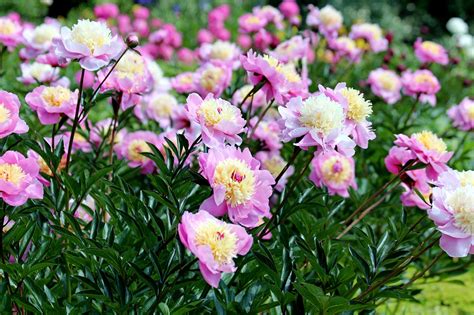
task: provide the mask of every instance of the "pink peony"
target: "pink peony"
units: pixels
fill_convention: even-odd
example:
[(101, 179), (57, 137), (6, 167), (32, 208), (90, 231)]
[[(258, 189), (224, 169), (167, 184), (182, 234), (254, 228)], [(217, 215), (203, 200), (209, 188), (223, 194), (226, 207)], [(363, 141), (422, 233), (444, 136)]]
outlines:
[(329, 39), (328, 42), (329, 47), (335, 52), (335, 58), (337, 61), (342, 58), (345, 58), (349, 61), (353, 63), (358, 63), (361, 58), (362, 52), (356, 45), (355, 41), (348, 37), (342, 36), (333, 39)]
[(77, 59), (82, 68), (91, 71), (95, 71), (102, 67), (106, 66), (110, 61), (118, 55), (124, 46), (120, 39), (116, 36), (112, 36), (111, 31), (105, 23), (87, 20), (79, 20), (72, 28), (64, 27), (61, 28), (61, 38), (52, 40), (56, 48), (56, 53), (59, 57), (67, 59)]
[(117, 5), (113, 3), (102, 3), (104, 4), (96, 5), (94, 8), (94, 13), (97, 18), (102, 19), (116, 18), (119, 14), (120, 13), (119, 9)]
[[(269, 171), (275, 179), (279, 175), (286, 165), (287, 163), (280, 155), (277, 151), (259, 151), (255, 156), (261, 163), (262, 169)], [(275, 190), (282, 192), (285, 187), (289, 177), (294, 174), (294, 167), (290, 166), (287, 170), (281, 177), (278, 182), (275, 186)]]
[(449, 57), (447, 52), (444, 47), (438, 44), (431, 41), (422, 41), (419, 37), (414, 44), (415, 54), (420, 61), (424, 63), (437, 63), (442, 65), (446, 65), (449, 61)]
[[(99, 146), (103, 142), (110, 143), (112, 122), (112, 118), (108, 118), (98, 122), (91, 128), (90, 135), (90, 140), (94, 145)], [(126, 129), (122, 129), (115, 133), (114, 142), (116, 144), (121, 143), (126, 134)], [(109, 136), (106, 138), (107, 134)]]
[(260, 169), (260, 162), (253, 158), (248, 148), (243, 151), (231, 146), (228, 146), (215, 149), (210, 149), (208, 153), (201, 153), (199, 156), (199, 163), (202, 174), (209, 182), (213, 190), (213, 195), (203, 202), (201, 209), (205, 210), (216, 216), (228, 215), (231, 221), (249, 227), (254, 227), (260, 224), (259, 219), (263, 217), (271, 217), (270, 210), (269, 199), (272, 194), (272, 187), (274, 180), (270, 172)]
[(256, 32), (262, 29), (266, 26), (267, 22), (265, 18), (249, 13), (247, 13), (239, 17), (238, 21), (239, 27), (239, 32), (244, 33), (251, 33)]
[(31, 63), (33, 64), (23, 63), (20, 66), (22, 74), (21, 77), (16, 78), (24, 84), (28, 85), (30, 84), (41, 83), (46, 84), (57, 83), (59, 76), (59, 68), (55, 68), (48, 64), (40, 63), (36, 62)]
[(196, 91), (196, 89), (194, 83), (194, 73), (190, 72), (184, 72), (179, 74), (175, 77), (171, 79), (171, 85), (173, 89), (175, 89), (176, 92), (185, 94), (190, 93)]
[(300, 11), (299, 7), (296, 1), (294, 0), (284, 0), (279, 4), (279, 9), (285, 18), (290, 19), (294, 17), (299, 15)]
[[(276, 121), (266, 120), (262, 120), (258, 125), (253, 134), (253, 139), (260, 140), (262, 143), (264, 148), (271, 151), (277, 150), (281, 149), (282, 145), (280, 137), (281, 131), (280, 124)], [(258, 119), (259, 118), (255, 117), (250, 120), (250, 125), (252, 129), (253, 129)]]
[(154, 162), (150, 159), (141, 153), (150, 153), (152, 151), (148, 143), (152, 144), (158, 148), (162, 147), (163, 142), (157, 134), (149, 131), (137, 131), (126, 134), (122, 141), (115, 147), (118, 157), (129, 161), (128, 165), (133, 168), (140, 167), (143, 174), (153, 173), (155, 166)]
[(351, 29), (350, 35), (348, 36), (361, 44), (357, 45), (365, 50), (375, 52), (375, 53), (387, 50), (388, 46), (388, 41), (383, 35), (381, 28), (376, 24), (363, 23), (361, 24), (354, 24)]
[(245, 122), (239, 109), (231, 104), (226, 100), (214, 98), (212, 94), (208, 94), (204, 101), (198, 94), (194, 93), (187, 97), (186, 109), (190, 120), (199, 124), (202, 129), (202, 133), (203, 143), (212, 148), (216, 147), (223, 146), (226, 141), (231, 144), (239, 144), (243, 141), (238, 134), (244, 131)]
[(18, 98), (15, 94), (0, 90), (0, 139), (4, 138), (13, 133), (18, 134), (26, 133), (29, 129), (28, 125), (19, 116), (20, 107), (21, 105)]
[(241, 52), (237, 45), (233, 43), (219, 40), (211, 44), (210, 43), (201, 45), (198, 52), (200, 59), (204, 61), (220, 61), (228, 65), (234, 69), (238, 68), (240, 64), (239, 57)]
[(357, 190), (357, 185), (355, 181), (355, 173), (354, 160), (350, 157), (345, 156), (335, 151), (328, 151), (317, 155), (316, 155), (312, 161), (312, 170), (309, 178), (317, 187), (327, 187), (330, 195), (337, 194), (345, 198), (349, 197), (348, 189), (351, 187)]
[(243, 227), (233, 224), (229, 224), (215, 218), (206, 211), (200, 211), (195, 214), (189, 212), (185, 212), (178, 227), (178, 232), (180, 239), (184, 246), (192, 252), (199, 260), (199, 267), (205, 281), (213, 287), (218, 287), (222, 272), (235, 272), (237, 268), (235, 266), (233, 260), (238, 255), (244, 255), (248, 253), (253, 243), (252, 237), (247, 233)]
[(9, 48), (12, 49), (21, 43), (22, 38), (21, 35), (23, 28), (20, 23), (16, 20), (8, 16), (0, 17), (0, 44)]
[(309, 43), (309, 39), (298, 35), (292, 37), (288, 40), (281, 43), (272, 51), (268, 53), (273, 56), (279, 60), (286, 63), (291, 61), (300, 60), (306, 57), (310, 49)]
[(38, 179), (39, 175), (39, 166), (37, 160), (30, 158), (25, 158), (21, 153), (14, 151), (7, 151), (4, 155), (0, 157), (0, 196), (3, 200), (3, 201), (12, 206), (21, 206), (29, 199), (43, 199), (43, 187)]
[(62, 115), (65, 115), (71, 118), (74, 117), (78, 96), (78, 91), (73, 92), (68, 89), (61, 86), (52, 87), (44, 86), (35, 87), (32, 92), (28, 93), (25, 98), (26, 103), (35, 111), (38, 113), (38, 118), (42, 124), (54, 124), (58, 123)]
[[(242, 109), (247, 110), (247, 108), (249, 108), (251, 102), (252, 104), (252, 109), (256, 109), (262, 107), (266, 105), (266, 99), (265, 95), (262, 90), (258, 90), (253, 96), (253, 100), (252, 101), (252, 97), (248, 97), (246, 101), (242, 104)], [(249, 85), (244, 85), (236, 91), (234, 93), (232, 97), (232, 104), (237, 105), (241, 104), (244, 99), (253, 88), (253, 86)]]
[(313, 27), (317, 27), (319, 30), (319, 32), (328, 38), (336, 38), (338, 34), (338, 30), (343, 26), (343, 19), (342, 14), (338, 11), (331, 5), (327, 5), (321, 9), (316, 8), (312, 5), (308, 5), (309, 11), (306, 21), (307, 25)]
[(204, 64), (197, 70), (193, 78), (196, 90), (202, 97), (206, 97), (210, 92), (218, 97), (219, 97), (230, 84), (232, 77), (232, 66), (225, 63), (221, 61), (212, 61)]
[(393, 104), (400, 100), (401, 96), (400, 92), (402, 87), (402, 83), (400, 78), (394, 71), (378, 68), (370, 72), (367, 83), (369, 83), (374, 94), (380, 97), (389, 104)]
[(440, 84), (438, 80), (433, 74), (430, 70), (418, 70), (414, 72), (406, 71), (402, 74), (402, 79), (403, 91), (405, 94), (419, 99), (420, 102), (424, 103), (428, 103), (432, 105), (432, 106), (436, 105), (436, 94), (441, 88)]
[(146, 116), (151, 119), (159, 123), (160, 127), (165, 128), (169, 127), (172, 122), (172, 117), (174, 112), (179, 105), (177, 100), (172, 94), (166, 93), (154, 93), (149, 96), (147, 96), (144, 103)]
[(453, 121), (453, 125), (461, 130), (466, 131), (474, 130), (474, 101), (466, 96), (458, 105), (451, 107), (448, 111), (448, 115)]
[(29, 59), (32, 59), (43, 53), (47, 53), (51, 48), (53, 43), (53, 39), (59, 38), (60, 34), (60, 25), (58, 21), (53, 19), (49, 19), (46, 23), (40, 25), (33, 28), (25, 28), (23, 32), (23, 40), (26, 47), (21, 51), (21, 55)]

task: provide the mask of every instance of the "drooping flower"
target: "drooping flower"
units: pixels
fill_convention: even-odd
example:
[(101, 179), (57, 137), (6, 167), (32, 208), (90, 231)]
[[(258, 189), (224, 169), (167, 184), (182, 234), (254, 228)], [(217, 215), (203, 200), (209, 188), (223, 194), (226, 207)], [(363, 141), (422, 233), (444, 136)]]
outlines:
[(65, 115), (71, 118), (74, 117), (78, 96), (78, 91), (73, 92), (67, 88), (60, 86), (40, 86), (35, 88), (32, 92), (28, 93), (25, 98), (26, 103), (35, 111), (37, 112), (40, 122), (45, 125), (58, 123), (62, 115)]
[(29, 129), (28, 125), (19, 117), (20, 105), (21, 107), (18, 97), (14, 94), (4, 91), (0, 90), (0, 139), (5, 137), (13, 133), (20, 134), (27, 132)]
[(438, 187), (433, 188), (432, 196), (433, 200), (431, 209), (427, 210), (429, 216), (437, 226), (438, 229), (442, 234), (440, 241), (441, 248), (451, 257), (463, 257), (474, 253), (474, 177), (471, 172), (471, 180), (463, 182), (458, 178), (458, 174), (448, 171), (448, 174), (443, 173), (439, 176)]
[(286, 107), (280, 106), (279, 110), (285, 128), (282, 133), (282, 139), (286, 142), (302, 137), (302, 138), (296, 145), (305, 149), (311, 146), (316, 146), (320, 148), (324, 151), (336, 148), (347, 155), (353, 155), (355, 143), (349, 137), (346, 131), (344, 109), (342, 104), (332, 99), (323, 93), (317, 95), (311, 96), (303, 101), (300, 97), (292, 98), (286, 105)]
[(91, 71), (97, 70), (105, 66), (114, 58), (118, 55), (123, 48), (123, 44), (117, 36), (113, 36), (110, 30), (105, 23), (101, 22), (86, 20), (79, 20), (72, 28), (64, 27), (61, 28), (61, 38), (53, 40), (57, 55), (62, 58), (78, 60), (82, 68)]
[(388, 46), (388, 41), (383, 35), (382, 31), (379, 25), (375, 24), (365, 23), (360, 24), (354, 24), (351, 29), (349, 37), (355, 40), (358, 47), (364, 50), (369, 50), (373, 52), (379, 52), (387, 50)]
[[(104, 82), (101, 88), (102, 91), (111, 90), (118, 91), (122, 93), (120, 105), (123, 111), (135, 105), (140, 101), (140, 94), (150, 91), (153, 86), (153, 80), (146, 66), (144, 58), (135, 52), (129, 50), (124, 55), (110, 75)], [(98, 72), (98, 82), (102, 82), (110, 70), (109, 68), (105, 68)]]
[(423, 70), (418, 70), (414, 72), (409, 71), (405, 71), (402, 75), (401, 81), (402, 79), (403, 92), (407, 95), (411, 96), (414, 98), (418, 98), (420, 102), (424, 103), (428, 103), (433, 106), (436, 105), (436, 94), (441, 88), (440, 84), (438, 80), (433, 74), (430, 70), (425, 69)]
[(393, 71), (379, 68), (370, 72), (367, 83), (368, 81), (374, 94), (380, 97), (389, 104), (393, 104), (398, 101), (401, 97), (401, 93), (402, 83), (400, 77)]
[(204, 64), (198, 69), (193, 78), (195, 90), (203, 97), (206, 97), (210, 92), (218, 97), (219, 97), (230, 84), (232, 77), (232, 67), (227, 64), (220, 61), (212, 61)]
[(128, 165), (133, 168), (140, 167), (143, 174), (147, 174), (153, 172), (155, 168), (154, 162), (150, 159), (141, 153), (151, 153), (152, 151), (148, 143), (152, 144), (158, 148), (162, 147), (162, 141), (158, 135), (149, 131), (137, 131), (135, 132), (131, 132), (125, 135), (123, 139), (118, 145), (114, 147), (119, 158), (129, 160)]
[(372, 105), (370, 101), (365, 99), (363, 94), (352, 88), (344, 87), (338, 91), (346, 98), (348, 106), (347, 109), (347, 124), (351, 130), (351, 134), (357, 145), (364, 149), (368, 148), (368, 141), (375, 139), (375, 134), (371, 128), (371, 123), (367, 119), (372, 113)]
[(259, 218), (266, 217), (270, 217), (270, 212), (269, 199), (272, 193), (272, 189), (271, 185), (274, 184), (274, 179), (270, 172), (260, 169), (260, 162), (253, 158), (248, 148), (241, 150), (231, 146), (214, 149), (210, 149), (208, 153), (201, 153), (199, 156), (199, 163), (202, 174), (209, 182), (213, 190), (213, 195), (203, 202), (201, 209), (205, 210), (216, 216), (228, 215), (231, 221), (249, 227), (254, 227), (258, 225)]
[(213, 287), (218, 287), (221, 276), (223, 272), (229, 273), (237, 271), (233, 259), (240, 255), (244, 255), (248, 253), (253, 243), (252, 237), (247, 233), (243, 227), (233, 224), (229, 224), (214, 217), (206, 211), (201, 210), (195, 214), (189, 212), (185, 212), (178, 227), (178, 232), (180, 239), (184, 246), (192, 252), (199, 259), (199, 267), (205, 281)]
[(18, 45), (21, 41), (21, 35), (23, 28), (18, 21), (7, 16), (2, 16), (4, 17), (0, 17), (0, 44), (12, 49)]
[(239, 144), (243, 141), (238, 134), (244, 131), (245, 122), (239, 109), (224, 99), (216, 99), (212, 94), (208, 94), (206, 98), (202, 99), (198, 94), (194, 93), (188, 96), (186, 106), (189, 119), (199, 124), (202, 129), (202, 133), (203, 143), (212, 148), (224, 145), (225, 142), (232, 144)]
[(236, 69), (240, 65), (239, 56), (241, 52), (237, 45), (230, 42), (217, 40), (216, 42), (203, 44), (199, 49), (199, 55), (200, 59), (206, 62), (215, 60), (220, 61), (226, 64), (230, 65), (231, 68)]
[(422, 41), (419, 37), (414, 44), (415, 55), (421, 62), (426, 63), (437, 63), (442, 65), (446, 65), (449, 61), (449, 57), (447, 52), (445, 48), (439, 44), (431, 41)]
[(327, 187), (330, 195), (337, 194), (345, 198), (349, 197), (348, 189), (351, 187), (357, 190), (357, 185), (355, 181), (355, 170), (353, 158), (345, 156), (335, 151), (328, 151), (320, 154), (316, 154), (311, 163), (312, 165), (312, 170), (309, 178), (317, 187)]
[(39, 171), (39, 166), (37, 160), (30, 158), (25, 158), (21, 153), (14, 151), (8, 151), (0, 157), (0, 196), (3, 200), (3, 201), (12, 206), (19, 206), (24, 204), (29, 199), (43, 199), (43, 185), (38, 181)]
[(470, 99), (469, 97), (465, 97), (459, 104), (451, 107), (448, 111), (448, 115), (453, 121), (453, 125), (461, 130), (467, 131), (474, 130), (474, 100)]
[(333, 38), (337, 37), (338, 31), (342, 26), (343, 20), (342, 14), (331, 5), (327, 5), (321, 9), (316, 8), (312, 5), (308, 5), (309, 11), (306, 21), (308, 26), (317, 27), (320, 33), (329, 38)]
[[(277, 151), (259, 151), (255, 156), (261, 163), (262, 169), (268, 170), (272, 175), (276, 179), (278, 175), (282, 172), (287, 163), (281, 156)], [(276, 190), (281, 192), (285, 187), (289, 177), (294, 174), (294, 167), (290, 166), (287, 170), (281, 177), (275, 187)]]

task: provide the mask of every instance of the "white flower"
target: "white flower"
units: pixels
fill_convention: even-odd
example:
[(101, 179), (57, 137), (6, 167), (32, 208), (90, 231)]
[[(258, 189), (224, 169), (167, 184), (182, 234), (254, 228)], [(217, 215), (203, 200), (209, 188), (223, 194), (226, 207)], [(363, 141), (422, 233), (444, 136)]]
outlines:
[(451, 32), (453, 34), (466, 34), (468, 31), (468, 26), (466, 22), (462, 19), (458, 17), (453, 17), (447, 22), (446, 27), (450, 33)]

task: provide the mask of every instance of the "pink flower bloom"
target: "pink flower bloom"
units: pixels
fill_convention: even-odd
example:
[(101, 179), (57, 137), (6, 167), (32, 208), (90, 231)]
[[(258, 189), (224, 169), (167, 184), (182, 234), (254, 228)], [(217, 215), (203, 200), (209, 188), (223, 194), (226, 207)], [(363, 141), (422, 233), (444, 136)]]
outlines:
[(210, 92), (218, 97), (219, 97), (230, 84), (232, 77), (232, 67), (220, 61), (212, 61), (202, 65), (195, 74), (193, 79), (196, 90), (202, 97), (206, 97)]
[(403, 92), (407, 95), (411, 96), (415, 98), (419, 98), (419, 101), (423, 103), (428, 103), (432, 105), (432, 106), (436, 105), (436, 94), (441, 88), (440, 84), (438, 80), (433, 74), (430, 70), (418, 70), (414, 72), (406, 71), (402, 74), (402, 78)]
[(171, 84), (172, 88), (176, 90), (176, 92), (185, 94), (190, 93), (196, 91), (196, 89), (194, 83), (194, 73), (190, 72), (184, 72), (171, 79)]
[(123, 139), (119, 145), (115, 146), (118, 157), (129, 161), (128, 165), (133, 168), (140, 167), (143, 174), (153, 173), (155, 166), (154, 162), (150, 159), (142, 154), (148, 152), (148, 153), (152, 152), (148, 142), (159, 148), (162, 146), (162, 141), (159, 136), (152, 132), (146, 131), (135, 131), (127, 134)]
[(249, 33), (256, 32), (265, 27), (267, 23), (266, 19), (262, 17), (249, 13), (247, 13), (239, 17), (238, 21), (239, 27), (239, 32), (245, 33)]
[(368, 78), (368, 82), (370, 85), (373, 93), (383, 99), (389, 104), (393, 104), (398, 101), (401, 97), (401, 92), (402, 85), (400, 77), (392, 70), (387, 70), (380, 68), (371, 71)]
[(182, 62), (186, 64), (191, 64), (193, 63), (195, 59), (195, 55), (193, 51), (187, 48), (182, 48), (178, 50), (177, 55), (178, 59)]
[(274, 7), (269, 5), (264, 5), (266, 6), (258, 7), (254, 7), (252, 11), (254, 15), (260, 18), (265, 20), (267, 25), (268, 24), (273, 23), (278, 30), (284, 29), (283, 28), (283, 16), (279, 10)]
[[(267, 170), (272, 174), (273, 178), (275, 178), (279, 175), (286, 165), (287, 163), (280, 155), (277, 151), (259, 151), (255, 156), (261, 163), (262, 169)], [(286, 172), (282, 175), (275, 187), (276, 190), (281, 192), (285, 187), (288, 179), (294, 172), (294, 167), (290, 166)]]
[(273, 41), (273, 38), (271, 33), (264, 29), (260, 29), (254, 36), (254, 43), (256, 48), (261, 51), (265, 51), (269, 48)]
[(214, 39), (214, 37), (210, 31), (206, 29), (202, 29), (198, 31), (197, 38), (197, 43), (201, 45), (207, 43), (211, 43)]
[[(280, 136), (281, 131), (279, 123), (275, 121), (262, 120), (258, 125), (253, 134), (253, 139), (260, 140), (263, 144), (265, 149), (272, 151), (281, 149), (282, 145), (281, 141)], [(255, 125), (258, 119), (259, 118), (255, 117), (250, 120), (250, 125), (253, 129)]]
[[(42, 176), (41, 173), (45, 174), (51, 177), (53, 176), (53, 173), (50, 167), (39, 154), (34, 151), (30, 149), (27, 153), (28, 158), (32, 158), (32, 159), (36, 160), (39, 166), (39, 171), (40, 173), (37, 178), (41, 183), (43, 185), (49, 187), (50, 185), (50, 181)], [(56, 174), (62, 171), (65, 167), (66, 163), (66, 157), (67, 159), (66, 152), (62, 157), (58, 166), (56, 170)], [(46, 139), (49, 143), (50, 143), (50, 139)], [(67, 148), (64, 149), (67, 150)]]
[(212, 9), (208, 14), (208, 23), (209, 25), (222, 23), (226, 20), (227, 20), (230, 14), (231, 9), (229, 5), (227, 4), (222, 4)]
[(259, 56), (251, 50), (247, 53), (247, 56), (241, 56), (241, 62), (249, 77), (250, 82), (255, 86), (265, 80), (264, 84), (262, 88), (266, 96), (267, 102), (274, 98), (278, 103), (282, 104), (293, 96), (306, 96), (308, 92), (307, 82), (303, 80), (296, 70), (294, 64), (290, 63), (286, 64), (271, 56), (267, 55)]
[(449, 60), (448, 54), (444, 47), (438, 44), (431, 41), (422, 41), (419, 37), (414, 44), (415, 54), (418, 59), (424, 63), (436, 63), (444, 65), (448, 64)]
[(298, 16), (300, 11), (298, 5), (295, 0), (285, 0), (279, 4), (279, 9), (285, 18), (290, 20), (296, 16)]
[(199, 267), (205, 281), (213, 287), (218, 287), (222, 272), (234, 272), (237, 270), (233, 260), (238, 255), (244, 255), (248, 253), (253, 243), (252, 237), (247, 233), (243, 227), (233, 224), (229, 224), (215, 218), (206, 211), (200, 211), (195, 214), (189, 212), (185, 212), (178, 227), (178, 232), (180, 239), (184, 246), (192, 252), (199, 260)]
[(61, 86), (51, 87), (43, 86), (39, 86), (25, 96), (25, 102), (35, 111), (38, 113), (38, 118), (42, 124), (55, 124), (59, 122), (61, 115), (65, 115), (73, 119), (77, 103), (78, 93), (77, 91), (73, 92), (68, 89)]
[(309, 39), (301, 36), (294, 36), (288, 40), (279, 44), (273, 51), (268, 53), (273, 56), (279, 60), (286, 63), (288, 62), (302, 59), (307, 56), (308, 52), (310, 49), (309, 43)]
[(145, 7), (140, 5), (137, 5), (133, 7), (133, 14), (136, 19), (148, 19), (150, 15), (150, 11), (149, 9)]
[[(144, 58), (135, 52), (129, 50), (125, 54), (102, 86), (102, 91), (111, 90), (115, 90), (123, 93), (121, 100), (121, 108), (124, 110), (138, 103), (140, 99), (139, 94), (150, 91), (154, 83), (151, 75), (145, 63)], [(105, 68), (98, 72), (98, 78), (97, 82), (102, 82), (110, 69), (109, 68)]]
[(4, 45), (10, 49), (12, 49), (20, 43), (22, 38), (21, 35), (23, 28), (18, 21), (7, 16), (3, 16), (5, 17), (0, 17), (0, 44)]
[(347, 104), (340, 102), (345, 102), (344, 98), (337, 100), (333, 97), (329, 97), (326, 93), (321, 92), (316, 95), (310, 97), (303, 101), (301, 97), (292, 98), (284, 107), (280, 105), (279, 110), (282, 117), (282, 124), (284, 125), (283, 136), (283, 141), (288, 142), (294, 139), (301, 139), (296, 145), (306, 149), (311, 146), (316, 146), (324, 151), (328, 151), (336, 148), (342, 153), (350, 156), (354, 154), (354, 149), (355, 143), (349, 138), (347, 129), (345, 125), (346, 116), (344, 111)]
[[(74, 135), (74, 137), (72, 145), (72, 152), (74, 152), (81, 151), (86, 153), (91, 152), (92, 152), (92, 146), (90, 142), (85, 137), (81, 131), (82, 130), (78, 130)], [(64, 136), (64, 141), (65, 143), (69, 143), (71, 134), (70, 132), (66, 132), (62, 135)]]
[(105, 66), (114, 58), (119, 54), (123, 47), (123, 44), (117, 36), (112, 37), (110, 30), (105, 23), (87, 20), (79, 20), (72, 28), (64, 27), (61, 28), (61, 38), (52, 40), (56, 47), (56, 53), (59, 57), (67, 59), (78, 59), (81, 67), (90, 71), (94, 71)]
[(341, 58), (345, 58), (349, 61), (357, 64), (360, 60), (362, 52), (356, 45), (355, 41), (348, 37), (342, 36), (332, 39), (328, 39), (328, 44), (331, 49), (335, 51), (336, 60), (339, 60)]
[(474, 100), (470, 99), (469, 97), (465, 97), (458, 105), (451, 107), (448, 111), (448, 115), (453, 121), (453, 125), (461, 130), (467, 131), (474, 130)]
[(7, 151), (4, 155), (0, 157), (0, 196), (3, 200), (3, 201), (12, 206), (21, 206), (29, 199), (43, 199), (43, 185), (38, 181), (39, 171), (39, 166), (36, 160), (31, 158), (25, 158), (22, 154), (15, 151)]
[(238, 134), (244, 131), (245, 122), (239, 109), (223, 99), (216, 99), (212, 94), (208, 94), (204, 101), (198, 94), (194, 93), (187, 97), (186, 109), (190, 120), (199, 124), (202, 129), (202, 133), (203, 143), (212, 148), (216, 147), (223, 146), (226, 141), (231, 144), (239, 144), (243, 141)]
[(240, 34), (237, 39), (237, 42), (239, 46), (246, 50), (250, 48), (252, 45), (252, 38), (249, 36), (245, 34)]
[(375, 52), (375, 53), (387, 50), (388, 46), (388, 40), (383, 36), (381, 28), (376, 24), (363, 23), (361, 24), (354, 24), (351, 29), (349, 37), (353, 39), (357, 42), (360, 40), (362, 41), (363, 45), (361, 45), (365, 50), (369, 50)]
[(51, 19), (45, 23), (38, 26), (34, 28), (25, 28), (23, 32), (23, 37), (25, 46), (26, 46), (23, 52), (23, 56), (25, 56), (29, 59), (35, 58), (42, 53), (48, 52), (52, 46), (53, 39), (59, 38), (60, 34), (60, 25), (58, 21)]
[(23, 63), (20, 65), (22, 76), (17, 78), (21, 82), (27, 85), (37, 83), (49, 84), (58, 80), (59, 78), (59, 69), (55, 68), (48, 64), (39, 63), (35, 62), (31, 64)]
[(135, 19), (133, 22), (132, 27), (133, 25), (133, 31), (142, 37), (146, 37), (149, 35), (150, 31), (148, 24), (148, 21), (144, 19)]
[(323, 153), (315, 155), (314, 159), (312, 161), (312, 170), (309, 178), (317, 187), (327, 187), (330, 195), (337, 194), (345, 198), (349, 197), (348, 189), (351, 187), (357, 190), (357, 185), (355, 181), (355, 170), (353, 158), (345, 156), (335, 151), (328, 151)]
[(241, 53), (240, 49), (234, 43), (222, 41), (217, 41), (211, 44), (203, 44), (199, 49), (199, 56), (201, 60), (206, 61), (220, 61), (228, 65), (234, 69), (238, 68), (240, 64), (239, 57)]
[(19, 134), (26, 133), (29, 129), (28, 125), (19, 117), (20, 105), (21, 107), (18, 97), (14, 94), (4, 91), (0, 90), (0, 139), (4, 138), (13, 133)]
[(207, 211), (216, 216), (228, 215), (231, 221), (249, 227), (254, 227), (259, 225), (259, 218), (266, 217), (270, 217), (270, 212), (269, 199), (272, 193), (273, 176), (267, 170), (260, 170), (260, 162), (253, 157), (247, 148), (242, 151), (234, 147), (227, 146), (215, 149), (210, 149), (208, 153), (201, 153), (199, 156), (199, 163), (202, 174), (209, 182), (213, 190), (213, 195), (203, 202), (201, 209)]
[(407, 148), (403, 147), (394, 146), (389, 150), (389, 154), (384, 158), (385, 165), (388, 171), (393, 174), (398, 174), (402, 168), (406, 166), (409, 161), (417, 159), (415, 155), (412, 151)]
[(117, 5), (113, 3), (102, 3), (104, 4), (96, 5), (94, 8), (94, 13), (97, 18), (102, 19), (116, 18), (119, 14), (120, 13), (119, 9)]
[(306, 22), (308, 26), (314, 27), (318, 28), (321, 34), (328, 38), (333, 38), (337, 37), (338, 31), (343, 25), (343, 19), (342, 14), (338, 11), (331, 5), (327, 5), (320, 10), (312, 5), (308, 5), (309, 11)]
[(442, 173), (439, 177), (438, 187), (433, 188), (432, 196), (433, 200), (431, 209), (427, 210), (429, 216), (437, 226), (438, 229), (442, 234), (440, 241), (440, 246), (450, 257), (464, 257), (474, 252), (474, 174), (471, 170), (470, 181), (464, 182), (455, 173), (448, 174)]
[[(403, 206), (410, 207), (417, 207), (425, 210), (430, 208), (429, 202), (431, 194), (431, 187), (429, 183), (429, 179), (427, 178), (425, 169), (419, 169), (406, 172), (409, 180), (405, 179), (402, 185), (406, 191), (401, 195), (401, 201)], [(417, 195), (416, 189), (423, 196), (422, 200), (418, 194)]]
[(117, 16), (117, 21), (119, 32), (122, 34), (127, 34), (131, 32), (132, 30), (131, 20), (129, 16), (124, 14), (119, 14), (118, 18)]
[(179, 105), (177, 100), (172, 94), (164, 93), (154, 93), (147, 97), (144, 103), (146, 115), (149, 118), (159, 123), (160, 127), (166, 128), (170, 125), (172, 121), (172, 117), (173, 113)]
[[(254, 109), (262, 107), (266, 105), (266, 100), (265, 95), (262, 90), (260, 90), (255, 93), (253, 97), (253, 102), (251, 97), (248, 97), (247, 99), (242, 106), (242, 107), (245, 111), (249, 106), (252, 101), (252, 108)], [(241, 103), (248, 94), (253, 88), (253, 86), (249, 85), (244, 85), (233, 94), (232, 99), (232, 103), (237, 106)]]
[[(83, 84), (83, 88), (88, 89), (86, 88), (91, 88), (94, 86), (95, 80), (95, 73), (89, 71), (85, 71), (84, 76)], [(80, 84), (81, 76), (81, 72), (83, 71), (78, 71), (75, 75), (74, 77), (77, 84), (79, 85)]]
[(423, 132), (413, 134), (409, 137), (402, 134), (396, 135), (395, 145), (401, 148), (405, 148), (409, 150), (415, 159), (417, 163), (422, 163), (427, 165), (426, 172), (429, 179), (436, 180), (439, 174), (447, 170), (447, 166), (446, 164), (452, 156), (454, 152), (448, 152), (447, 147), (443, 140), (432, 133), (428, 131), (421, 131)]

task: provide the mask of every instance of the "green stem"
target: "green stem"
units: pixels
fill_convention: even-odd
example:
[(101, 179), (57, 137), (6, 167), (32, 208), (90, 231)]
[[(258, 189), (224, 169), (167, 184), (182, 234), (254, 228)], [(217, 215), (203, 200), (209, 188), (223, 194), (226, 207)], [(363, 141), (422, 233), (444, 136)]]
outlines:
[(78, 123), (78, 119), (79, 111), (82, 99), (83, 88), (85, 69), (82, 69), (81, 74), (81, 76), (79, 88), (78, 100), (76, 106), (75, 115), (71, 132), (69, 142), (68, 150), (66, 158), (66, 173), (68, 173), (73, 143), (74, 137)]

